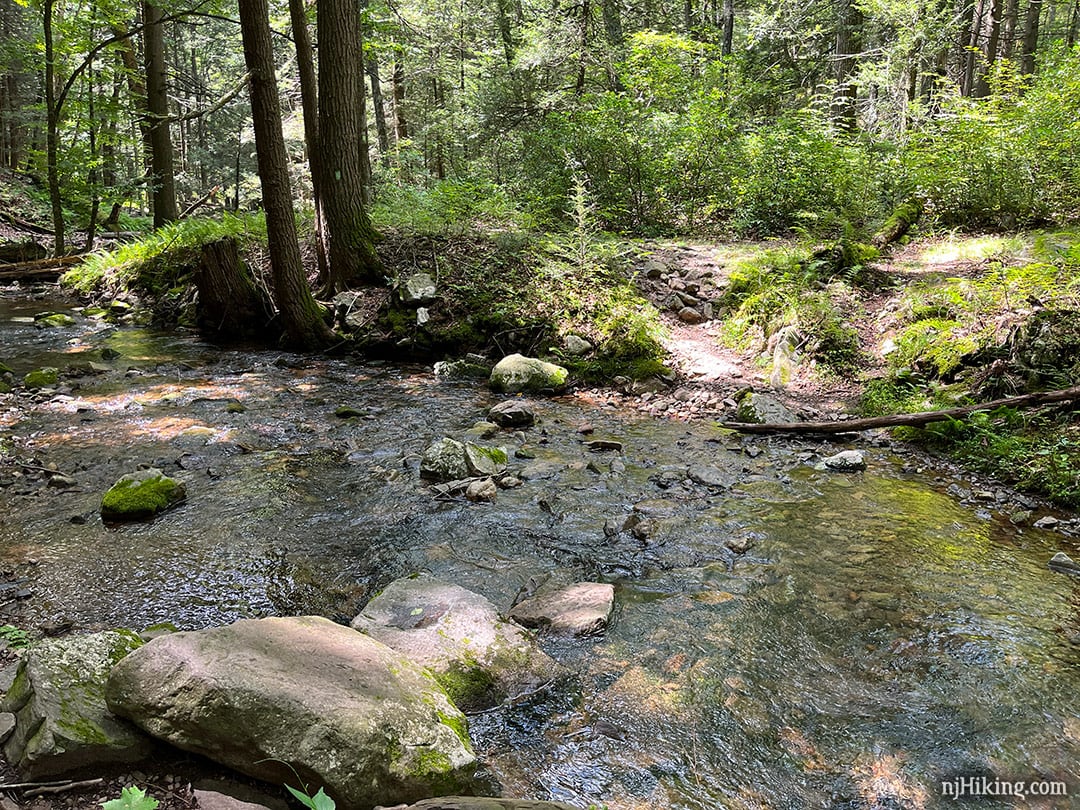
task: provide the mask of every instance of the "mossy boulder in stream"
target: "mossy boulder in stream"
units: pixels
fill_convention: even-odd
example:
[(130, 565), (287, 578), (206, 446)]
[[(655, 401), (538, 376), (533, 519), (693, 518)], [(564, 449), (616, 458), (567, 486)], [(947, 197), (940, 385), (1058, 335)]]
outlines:
[(491, 372), (490, 387), (496, 391), (509, 393), (528, 392), (536, 392), (546, 390), (559, 390), (567, 384), (568, 372), (564, 367), (535, 358), (526, 357), (520, 354), (510, 354), (498, 362)]
[(465, 447), (463, 443), (449, 437), (445, 437), (434, 442), (425, 449), (420, 463), (420, 477), (436, 481), (445, 481), (462, 479), (469, 475), (469, 470), (465, 458)]
[(117, 718), (107, 709), (104, 693), (106, 681), (113, 666), (127, 655), (142, 645), (141, 639), (132, 631), (119, 630), (40, 641), (30, 648), (20, 664), (13, 684), (0, 706), (0, 711), (14, 713), (17, 726), (3, 748), (6, 760), (16, 766), (24, 777), (34, 779), (53, 776), (107, 763), (137, 762), (152, 752), (152, 741), (129, 723)]
[(228, 626), (166, 635), (152, 640), (114, 668), (104, 692), (110, 708), (165, 741), (259, 779), (280, 783), (322, 786), (340, 810), (367, 810), (374, 805), (408, 802), (439, 794), (475, 792), (475, 758), (468, 738), (466, 720), (428, 671), (370, 637), (319, 616), (241, 620)]
[(538, 648), (530, 636), (518, 625), (501, 619), (494, 605), (481, 595), (427, 575), (417, 575), (394, 581), (368, 604), (352, 623), (354, 628), (369, 635), (429, 669), (458, 706), (467, 712), (488, 708), (506, 699), (533, 691), (542, 685), (565, 675), (565, 671)]
[(186, 500), (186, 491), (183, 483), (166, 475), (155, 467), (122, 476), (102, 497), (101, 512), (103, 520), (115, 522), (146, 520)]
[(77, 322), (72, 316), (62, 313), (43, 313), (34, 317), (35, 323), (38, 327), (50, 328), (58, 328), (74, 326)]
[(44, 367), (30, 372), (24, 376), (23, 383), (26, 388), (32, 390), (37, 390), (54, 386), (59, 382), (59, 370), (54, 367)]
[(508, 453), (503, 448), (479, 445), (468, 441), (464, 446), (465, 461), (470, 474), (476, 476), (493, 476), (505, 471), (508, 460)]

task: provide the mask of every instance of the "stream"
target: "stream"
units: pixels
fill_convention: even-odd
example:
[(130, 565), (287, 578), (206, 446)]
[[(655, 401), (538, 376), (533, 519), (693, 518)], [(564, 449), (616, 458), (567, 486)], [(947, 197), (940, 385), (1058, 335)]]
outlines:
[[(0, 451), (71, 475), (78, 485), (62, 490), (0, 463), (0, 564), (33, 591), (18, 607), (27, 627), (69, 621), (79, 630), (171, 622), (186, 630), (257, 616), (316, 613), (347, 623), (380, 587), (413, 571), (425, 571), (481, 593), (505, 609), (524, 586), (548, 576), (612, 582), (617, 605), (614, 623), (602, 638), (540, 643), (576, 673), (575, 686), (470, 718), (477, 754), (503, 784), (505, 795), (608, 805), (609, 810), (747, 808), (912, 808), (950, 806), (940, 784), (959, 776), (1065, 781), (1072, 796), (1024, 806), (1011, 799), (982, 799), (975, 807), (1076, 806), (1080, 792), (1080, 579), (1051, 571), (1046, 561), (1059, 550), (1077, 557), (1077, 539), (1011, 523), (992, 501), (984, 509), (959, 498), (956, 479), (903, 447), (862, 444), (870, 469), (853, 475), (816, 471), (813, 463), (847, 445), (726, 435), (710, 424), (655, 420), (608, 400), (573, 396), (533, 400), (539, 423), (518, 436), (506, 430), (489, 443), (527, 449), (536, 458), (511, 461), (526, 482), (489, 504), (437, 499), (417, 475), (422, 449), (442, 435), (460, 438), (499, 399), (480, 384), (439, 382), (428, 367), (399, 367), (264, 351), (219, 350), (186, 333), (113, 326), (75, 312), (75, 327), (38, 329), (33, 314), (73, 309), (64, 299), (9, 290), (0, 293), (0, 357), (18, 376), (43, 365), (77, 369), (93, 361), (109, 368), (64, 375), (57, 395), (0, 394)], [(188, 502), (148, 523), (107, 528), (97, 515), (102, 492), (140, 464), (155, 465), (186, 483)], [(603, 530), (634, 512), (648, 521), (642, 538)], [(623, 452), (588, 452), (585, 438), (621, 441)], [(346, 420), (333, 415), (344, 404), (363, 414)]]

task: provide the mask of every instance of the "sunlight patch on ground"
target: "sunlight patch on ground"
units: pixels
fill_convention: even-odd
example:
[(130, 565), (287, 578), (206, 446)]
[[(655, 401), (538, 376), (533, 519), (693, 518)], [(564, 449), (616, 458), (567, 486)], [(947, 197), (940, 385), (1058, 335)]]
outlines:
[(741, 372), (738, 364), (720, 354), (719, 349), (712, 338), (707, 335), (696, 337), (684, 335), (672, 334), (663, 340), (664, 347), (670, 356), (677, 358), (680, 367), (687, 375), (703, 381), (713, 381), (738, 376), (735, 372)]
[(1030, 246), (1028, 240), (1020, 236), (985, 235), (981, 236), (967, 236), (951, 234), (942, 240), (929, 245), (920, 251), (918, 262), (928, 265), (946, 265), (961, 262), (975, 262), (991, 258), (999, 258), (1005, 260), (1019, 258)]

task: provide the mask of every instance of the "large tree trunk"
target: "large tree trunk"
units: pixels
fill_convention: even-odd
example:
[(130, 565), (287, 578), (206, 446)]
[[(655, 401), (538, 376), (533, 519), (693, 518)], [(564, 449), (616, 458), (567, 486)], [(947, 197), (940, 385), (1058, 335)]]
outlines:
[(361, 149), (364, 143), (364, 77), (362, 59), (362, 38), (359, 10), (356, 0), (320, 0), (317, 7), (320, 62), (319, 79), (319, 125), (323, 166), (322, 184), (326, 222), (329, 233), (330, 289), (338, 293), (355, 283), (376, 283), (381, 280), (381, 266), (374, 248), (375, 234), (364, 207), (364, 189), (365, 175)]
[(313, 297), (305, 279), (297, 237), (290, 184), (288, 159), (281, 127), (281, 118), (274, 62), (267, 0), (240, 0), (239, 5), (245, 62), (251, 75), (250, 88), (253, 125), (266, 221), (273, 280), (274, 299), (281, 315), (283, 329), (290, 343), (303, 348), (317, 348), (328, 344), (333, 336), (323, 318), (323, 312)]
[(164, 38), (161, 21), (162, 13), (160, 8), (148, 2), (143, 2), (144, 35), (144, 57), (146, 76), (148, 125), (150, 134), (154, 227), (159, 227), (178, 218), (173, 161), (173, 150), (170, 131), (165, 59)]
[(721, 52), (722, 56), (727, 56), (731, 55), (733, 48), (733, 37), (735, 14), (733, 0), (723, 0), (723, 4), (721, 16), (722, 38)]
[(1035, 73), (1035, 57), (1038, 45), (1039, 29), (1043, 0), (1029, 0), (1025, 20), (1025, 25), (1022, 44), (1021, 65), (1021, 74), (1028, 75)]
[(1001, 0), (992, 0), (990, 8), (989, 30), (987, 36), (987, 44), (985, 52), (985, 65), (980, 71), (978, 80), (973, 94), (977, 97), (987, 97), (990, 93), (990, 79), (994, 64), (997, 58), (1001, 33), (1002, 15), (1002, 5)]
[(406, 95), (404, 63), (400, 55), (395, 55), (392, 75), (393, 101), (395, 124), (395, 136), (398, 145), (410, 137), (405, 108), (405, 99)]
[(323, 207), (322, 184), (322, 163), (320, 155), (320, 139), (318, 115), (318, 89), (312, 44), (303, 0), (289, 0), (290, 15), (299, 73), (306, 148), (312, 185), (315, 216), (316, 252), (320, 284), (329, 280), (329, 264), (327, 256), (327, 235)]
[(62, 256), (65, 251), (65, 227), (59, 177), (58, 161), (59, 157), (59, 112), (56, 96), (55, 59), (55, 47), (53, 33), (53, 18), (54, 0), (46, 0), (43, 4), (43, 31), (45, 55), (46, 139), (47, 179), (52, 213), (54, 244), (54, 256)]
[(840, 0), (839, 24), (835, 35), (835, 70), (836, 88), (832, 102), (832, 120), (839, 129), (845, 132), (854, 132), (857, 127), (856, 103), (857, 99), (857, 85), (853, 79), (861, 47), (863, 16), (862, 11), (853, 0)]
[(241, 262), (236, 241), (229, 237), (203, 246), (196, 275), (199, 298), (198, 302), (197, 323), (201, 334), (209, 340), (220, 343), (267, 338), (267, 328), (273, 317), (272, 304), (247, 273)]

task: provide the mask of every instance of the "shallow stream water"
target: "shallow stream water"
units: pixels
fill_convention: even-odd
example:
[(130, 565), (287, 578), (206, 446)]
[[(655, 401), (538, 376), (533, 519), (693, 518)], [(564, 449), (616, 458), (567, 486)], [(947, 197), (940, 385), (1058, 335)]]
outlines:
[[(522, 434), (503, 433), (491, 442), (530, 450), (536, 458), (511, 463), (527, 480), (489, 505), (437, 499), (418, 476), (419, 455), (433, 438), (462, 436), (498, 399), (480, 385), (440, 382), (424, 367), (404, 368), (258, 351), (221, 351), (189, 335), (110, 326), (80, 316), (72, 329), (37, 329), (32, 314), (65, 309), (60, 302), (11, 292), (0, 296), (0, 358), (20, 375), (39, 366), (78, 367), (110, 348), (120, 353), (105, 373), (65, 376), (59, 396), (0, 395), (0, 440), (21, 459), (55, 467), (78, 480), (75, 489), (51, 489), (33, 475), (0, 481), (0, 565), (30, 579), (33, 595), (23, 607), (30, 624), (69, 621), (77, 628), (142, 627), (166, 620), (193, 629), (257, 615), (317, 613), (346, 622), (389, 580), (420, 570), (457, 582), (508, 608), (521, 589), (546, 577), (601, 580), (616, 585), (617, 617), (604, 637), (542, 644), (576, 673), (575, 686), (471, 718), (478, 754), (512, 795), (628, 808), (882, 808), (950, 806), (940, 784), (958, 776), (1065, 781), (1073, 796), (1030, 806), (1080, 807), (1080, 579), (1049, 571), (1045, 563), (1058, 550), (1077, 556), (1076, 540), (1024, 527), (955, 499), (941, 471), (916, 472), (902, 449), (867, 446), (868, 471), (849, 475), (819, 472), (811, 464), (842, 445), (726, 436), (711, 425), (650, 419), (611, 402), (572, 397), (534, 401), (541, 423)], [(152, 464), (186, 481), (188, 503), (145, 524), (106, 528), (97, 513), (102, 491), (139, 464)], [(636, 512), (652, 524), (647, 539), (605, 534), (604, 525)], [(617, 439), (623, 452), (589, 453), (579, 430), (588, 424), (593, 438)], [(1024, 806), (1011, 799), (982, 799), (973, 806)], [(335, 418), (341, 404), (360, 410), (362, 417)]]

